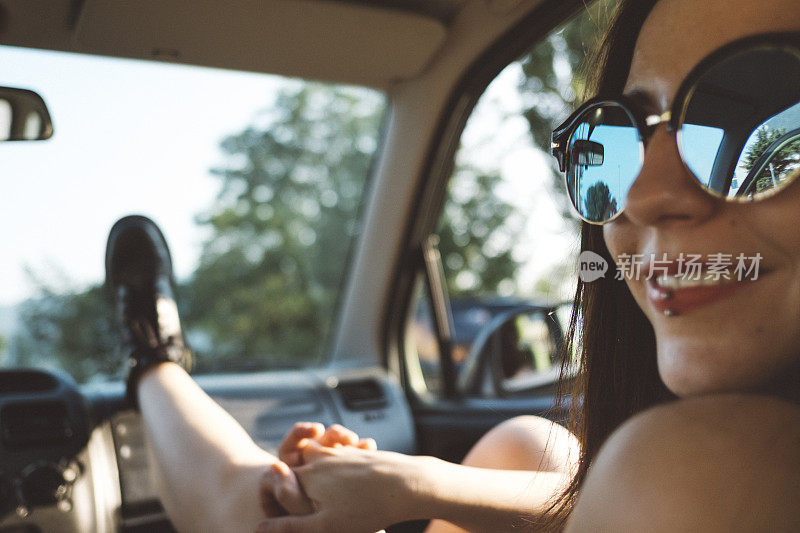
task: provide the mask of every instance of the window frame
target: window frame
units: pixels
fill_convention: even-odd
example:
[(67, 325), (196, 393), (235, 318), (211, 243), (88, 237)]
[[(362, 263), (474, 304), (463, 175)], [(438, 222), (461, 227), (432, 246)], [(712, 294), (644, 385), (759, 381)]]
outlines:
[(391, 283), (393, 289), (386, 299), (383, 338), (384, 364), (399, 378), (411, 405), (429, 405), (443, 399), (427, 391), (421, 376), (409, 374), (415, 371), (406, 362), (408, 348), (405, 341), (405, 332), (417, 282), (428, 283), (424, 269), (420, 270), (420, 251), (425, 240), (434, 232), (446, 199), (447, 186), (455, 168), (455, 157), (466, 125), (482, 95), (500, 72), (560, 26), (587, 8), (587, 4), (582, 0), (545, 0), (497, 40), (467, 69), (455, 85), (437, 122), (433, 143), (429, 147), (418, 188), (403, 234), (402, 245)]

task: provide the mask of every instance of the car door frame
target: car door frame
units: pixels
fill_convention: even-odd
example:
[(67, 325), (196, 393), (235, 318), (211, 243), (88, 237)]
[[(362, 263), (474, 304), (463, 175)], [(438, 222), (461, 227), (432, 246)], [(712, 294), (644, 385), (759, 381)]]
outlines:
[(404, 331), (419, 270), (419, 251), (425, 239), (433, 232), (445, 200), (447, 185), (454, 168), (455, 156), (464, 128), (478, 101), (488, 86), (505, 67), (518, 58), (557, 27), (582, 11), (587, 6), (580, 0), (547, 0), (524, 17), (489, 48), (467, 69), (453, 89), (436, 128), (435, 142), (430, 146), (419, 187), (405, 230), (402, 249), (394, 273), (391, 293), (386, 300), (383, 341), (386, 367), (399, 376), (411, 408), (415, 423), (419, 453), (429, 454), (453, 461), (460, 461), (468, 450), (485, 432), (506, 419), (521, 415), (537, 415), (560, 421), (566, 420), (569, 405), (558, 401), (560, 395), (556, 383), (539, 388), (529, 396), (512, 398), (451, 398), (433, 399), (420, 394), (413, 385), (405, 358)]

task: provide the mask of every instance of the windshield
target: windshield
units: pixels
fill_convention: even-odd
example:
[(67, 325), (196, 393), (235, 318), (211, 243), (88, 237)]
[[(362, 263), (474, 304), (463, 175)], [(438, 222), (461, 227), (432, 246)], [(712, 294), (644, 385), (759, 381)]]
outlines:
[(367, 89), (323, 84), (253, 73), (0, 47), (0, 85), (29, 88), (40, 93), (50, 109), (56, 134), (48, 142), (0, 143), (4, 191), (0, 198), (0, 222), (4, 230), (3, 260), (0, 264), (0, 366), (43, 366), (65, 370), (80, 382), (120, 378), (124, 373), (114, 318), (103, 291), (105, 242), (113, 221), (131, 213), (151, 217), (163, 230), (172, 251), (184, 328), (201, 371), (303, 367), (323, 362), (353, 239), (358, 233), (360, 206), (372, 159), (377, 148), (385, 101), (382, 94)]

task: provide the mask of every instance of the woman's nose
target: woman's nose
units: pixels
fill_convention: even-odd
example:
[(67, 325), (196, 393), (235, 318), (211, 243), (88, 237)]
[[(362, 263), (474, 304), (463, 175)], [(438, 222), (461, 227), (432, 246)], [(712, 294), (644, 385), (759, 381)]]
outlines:
[(682, 162), (678, 150), (675, 133), (667, 131), (666, 127), (659, 127), (650, 139), (645, 151), (644, 161), (640, 173), (628, 192), (624, 212), (628, 219), (637, 224), (648, 226), (667, 224), (696, 223), (710, 217), (716, 208), (717, 200), (701, 189), (699, 185)]

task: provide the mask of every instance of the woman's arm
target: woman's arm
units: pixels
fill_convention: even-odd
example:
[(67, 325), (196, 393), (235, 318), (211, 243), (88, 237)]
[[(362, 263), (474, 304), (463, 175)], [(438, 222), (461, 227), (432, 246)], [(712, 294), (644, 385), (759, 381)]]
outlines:
[(723, 395), (678, 401), (644, 412), (625, 424), (611, 436), (598, 455), (589, 473), (567, 526), (567, 532), (628, 531), (672, 532), (695, 531), (800, 531), (800, 409), (795, 405), (766, 397), (739, 395)]
[[(564, 473), (497, 470), (458, 465), (430, 457), (411, 456), (381, 451), (367, 451), (350, 448), (325, 448), (312, 443), (304, 450), (307, 464), (294, 469), (315, 511), (307, 515), (268, 519), (260, 524), (258, 531), (273, 533), (296, 533), (326, 530), (370, 533), (401, 521), (428, 518), (441, 518), (470, 531), (514, 531), (540, 516), (548, 507), (549, 501), (569, 483), (569, 475)], [(281, 500), (280, 476), (266, 478), (262, 490), (276, 495)]]
[(472, 532), (489, 532), (518, 531), (536, 522), (547, 510), (555, 497), (563, 491), (569, 483), (571, 477), (566, 473), (498, 470), (464, 466), (433, 459), (433, 464), (427, 471), (425, 476), (430, 492), (421, 502), (421, 518), (432, 517), (439, 518)]

